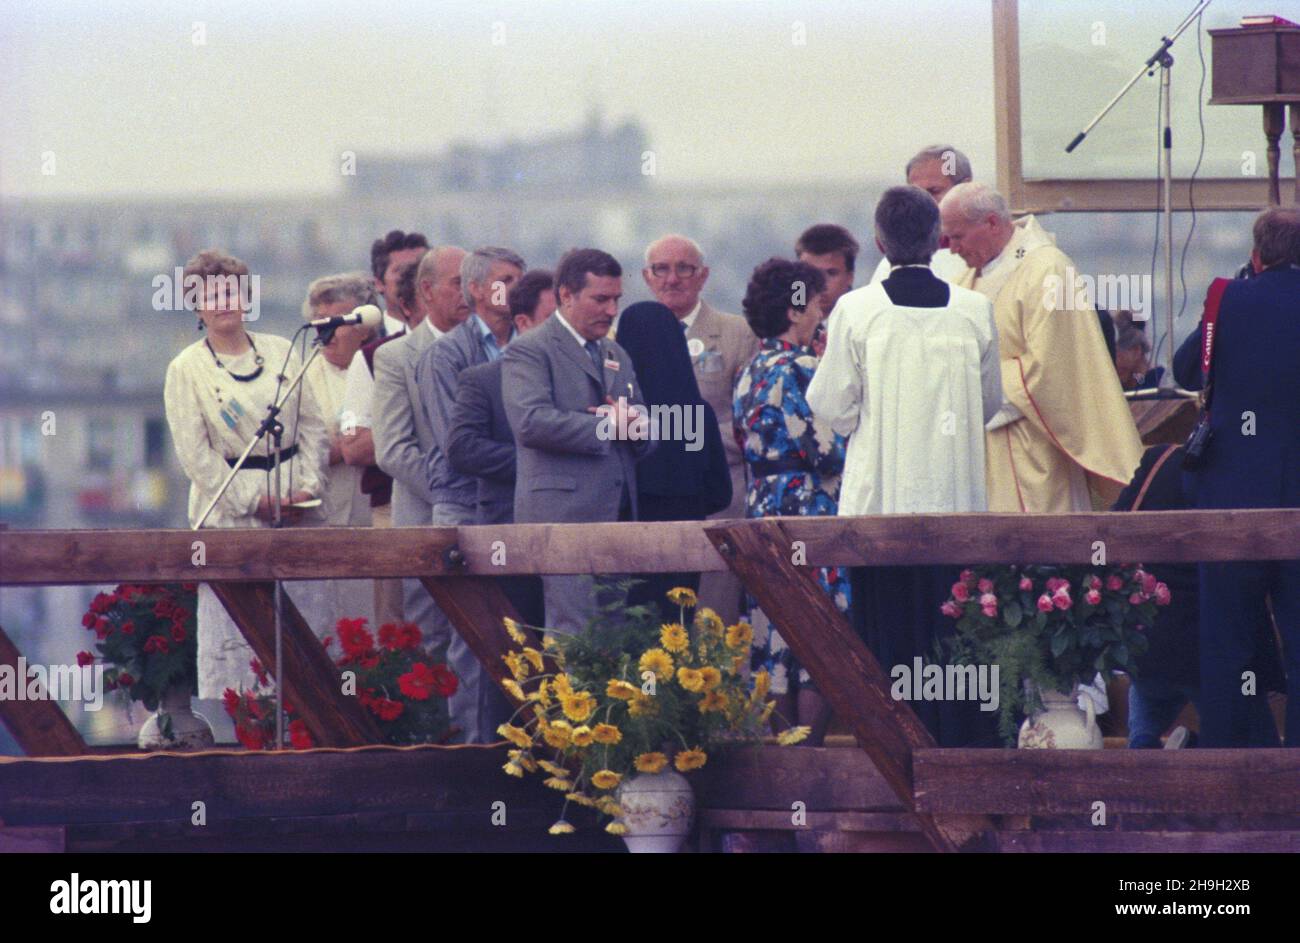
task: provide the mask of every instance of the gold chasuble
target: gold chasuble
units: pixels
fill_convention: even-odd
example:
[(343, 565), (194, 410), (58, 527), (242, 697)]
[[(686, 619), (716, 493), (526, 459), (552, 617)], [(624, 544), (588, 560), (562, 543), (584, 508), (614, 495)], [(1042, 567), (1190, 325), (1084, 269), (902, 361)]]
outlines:
[(956, 283), (981, 293), (993, 302), (1001, 362), (1004, 408), (989, 424), (985, 444), (988, 509), (993, 512), (1069, 512), (1108, 508), (1131, 477), (1143, 454), (1142, 444), (1092, 306), (1078, 304), (1074, 289), (1074, 265), (1032, 215), (1016, 220), (1012, 238), (999, 256), (978, 271), (967, 269)]

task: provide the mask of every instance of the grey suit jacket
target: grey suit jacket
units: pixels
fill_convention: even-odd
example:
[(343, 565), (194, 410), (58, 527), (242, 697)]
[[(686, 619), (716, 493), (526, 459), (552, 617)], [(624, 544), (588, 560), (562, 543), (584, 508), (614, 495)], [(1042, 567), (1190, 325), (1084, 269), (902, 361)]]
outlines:
[(545, 323), (514, 340), (503, 355), (503, 396), (506, 412), (517, 443), (517, 475), (514, 510), (516, 523), (617, 521), (623, 489), (629, 490), (634, 517), (636, 512), (635, 462), (650, 451), (654, 443), (622, 441), (599, 437), (602, 418), (586, 410), (604, 404), (607, 396), (645, 405), (628, 354), (608, 338), (600, 340), (602, 363), (613, 364), (598, 372), (589, 355), (554, 314)]
[(698, 339), (704, 344), (704, 351), (691, 359), (701, 394), (712, 408), (719, 424), (733, 487), (733, 499), (730, 507), (714, 516), (721, 518), (743, 517), (746, 488), (743, 456), (733, 433), (733, 390), (736, 379), (758, 352), (760, 343), (743, 317), (718, 311), (702, 300), (700, 310), (686, 334), (688, 341)]
[(454, 470), (460, 474), (473, 476), (476, 481), (476, 524), (501, 524), (513, 522), (513, 509), (516, 475), (516, 445), (506, 412), (502, 392), (504, 360), (499, 359), (467, 368), (460, 374), (450, 420), (447, 456)]
[(487, 362), (478, 326), (472, 316), (423, 351), (417, 362), (415, 377), (422, 404), (432, 430), (434, 445), (426, 454), (428, 482), (434, 501), (471, 505), (475, 502), (476, 484), (473, 475), (456, 471), (447, 458), (452, 410), (461, 373), (465, 368)]
[(428, 325), (422, 322), (411, 333), (377, 348), (374, 359), (374, 400), (372, 432), (377, 465), (394, 479), (393, 523), (397, 525), (426, 525), (430, 523), (432, 495), (426, 473), (426, 453), (434, 444), (431, 427), (421, 402), (415, 380), (415, 369), (419, 356), (437, 339)]

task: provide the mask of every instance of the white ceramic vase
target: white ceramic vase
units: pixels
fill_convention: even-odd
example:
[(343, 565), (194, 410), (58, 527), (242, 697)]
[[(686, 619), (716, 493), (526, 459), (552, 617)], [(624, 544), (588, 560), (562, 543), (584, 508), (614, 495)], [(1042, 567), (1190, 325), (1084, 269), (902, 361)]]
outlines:
[(160, 700), (159, 709), (146, 720), (138, 735), (138, 746), (140, 750), (151, 751), (163, 750), (184, 752), (211, 749), (215, 744), (213, 730), (206, 718), (192, 710), (190, 688), (184, 684), (174, 685), (166, 690)]
[(693, 790), (685, 777), (671, 769), (655, 774), (638, 773), (627, 780), (618, 788), (617, 800), (624, 813), (620, 820), (628, 830), (622, 837), (631, 853), (673, 853), (679, 850), (692, 827), (694, 808)]
[(1018, 747), (1026, 749), (1103, 749), (1103, 738), (1095, 718), (1095, 709), (1091, 697), (1084, 697), (1085, 709), (1080, 709), (1075, 694), (1068, 695), (1057, 691), (1045, 691), (1040, 693), (1044, 709), (1024, 721), (1019, 732)]

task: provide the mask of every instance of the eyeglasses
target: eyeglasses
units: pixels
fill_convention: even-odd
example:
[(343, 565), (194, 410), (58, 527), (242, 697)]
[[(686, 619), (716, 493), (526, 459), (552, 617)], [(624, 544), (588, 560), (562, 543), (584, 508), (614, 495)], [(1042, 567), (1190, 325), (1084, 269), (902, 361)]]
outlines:
[(666, 263), (657, 263), (650, 266), (650, 271), (653, 276), (659, 279), (664, 279), (674, 272), (679, 278), (688, 279), (696, 275), (700, 270), (701, 266), (688, 263), (677, 263), (673, 265)]

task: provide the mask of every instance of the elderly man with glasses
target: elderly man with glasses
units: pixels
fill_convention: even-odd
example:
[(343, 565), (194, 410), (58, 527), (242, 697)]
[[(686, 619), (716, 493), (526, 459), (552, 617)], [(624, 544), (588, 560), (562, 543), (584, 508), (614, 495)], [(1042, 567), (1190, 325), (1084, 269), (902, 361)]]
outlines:
[[(699, 297), (709, 275), (700, 246), (686, 236), (665, 235), (647, 246), (642, 276), (657, 300), (673, 312), (685, 332), (692, 364), (701, 393), (721, 422), (731, 416), (734, 381), (758, 352), (759, 341), (742, 317), (718, 311)], [(729, 624), (739, 619), (741, 586), (730, 572), (703, 573), (700, 590), (701, 601), (715, 610)], [(720, 429), (732, 482), (733, 503), (711, 519), (743, 518), (746, 487), (743, 457), (729, 423)]]

